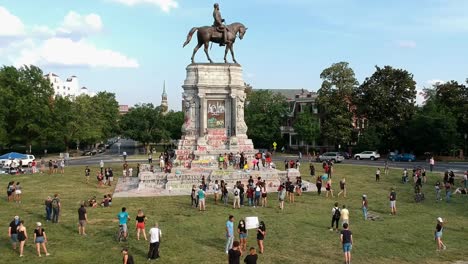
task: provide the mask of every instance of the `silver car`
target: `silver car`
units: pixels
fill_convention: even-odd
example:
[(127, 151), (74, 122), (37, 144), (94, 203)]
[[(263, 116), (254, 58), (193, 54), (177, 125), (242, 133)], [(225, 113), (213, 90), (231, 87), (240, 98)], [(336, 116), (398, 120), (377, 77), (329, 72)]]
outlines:
[(323, 161), (332, 161), (335, 163), (339, 163), (346, 159), (345, 158), (344, 156), (337, 152), (326, 152), (318, 156), (318, 161), (322, 162)]

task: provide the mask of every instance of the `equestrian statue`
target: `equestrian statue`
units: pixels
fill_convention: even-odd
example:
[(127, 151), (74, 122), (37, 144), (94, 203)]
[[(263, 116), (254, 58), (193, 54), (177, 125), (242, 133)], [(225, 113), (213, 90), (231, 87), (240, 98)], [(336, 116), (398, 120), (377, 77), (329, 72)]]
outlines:
[(247, 29), (242, 23), (234, 23), (227, 25), (223, 24), (225, 20), (223, 19), (219, 10), (219, 4), (215, 3), (214, 6), (213, 16), (214, 20), (214, 24), (211, 26), (197, 27), (193, 27), (188, 34), (187, 38), (183, 46), (184, 47), (190, 42), (194, 33), (197, 32), (198, 43), (193, 52), (191, 59), (192, 63), (194, 63), (194, 57), (196, 53), (203, 44), (204, 46), (204, 50), (207, 57), (210, 63), (213, 63), (208, 53), (209, 42), (217, 43), (221, 46), (225, 46), (224, 62), (228, 64), (226, 57), (229, 49), (234, 63), (238, 63), (237, 62), (234, 55), (233, 46), (237, 36), (242, 40)]

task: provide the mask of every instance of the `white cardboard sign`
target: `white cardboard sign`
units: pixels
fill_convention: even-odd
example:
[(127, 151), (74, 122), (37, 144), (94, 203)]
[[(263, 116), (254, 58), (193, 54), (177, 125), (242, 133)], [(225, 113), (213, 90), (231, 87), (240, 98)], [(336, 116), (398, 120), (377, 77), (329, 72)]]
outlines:
[(258, 217), (246, 217), (245, 219), (246, 229), (255, 229), (259, 227), (259, 222)]

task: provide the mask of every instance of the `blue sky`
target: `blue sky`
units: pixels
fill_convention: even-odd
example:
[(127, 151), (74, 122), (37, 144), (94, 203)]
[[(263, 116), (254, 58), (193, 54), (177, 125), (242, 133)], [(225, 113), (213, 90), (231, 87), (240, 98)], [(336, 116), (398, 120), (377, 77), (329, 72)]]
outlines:
[[(420, 89), (429, 86), (434, 80), (447, 81), (453, 79), (463, 83), (468, 76), (468, 50), (466, 46), (468, 39), (468, 1), (458, 0), (423, 0), (419, 1), (389, 0), (384, 1), (366, 0), (230, 0), (219, 1), (221, 12), (227, 23), (241, 22), (249, 28), (244, 40), (236, 42), (235, 48), (237, 60), (243, 67), (245, 80), (255, 88), (288, 88), (317, 90), (321, 83), (319, 76), (322, 70), (335, 62), (347, 61), (354, 70), (359, 83), (374, 72), (374, 65), (403, 68), (413, 73)], [(116, 93), (120, 104), (133, 104), (143, 102), (159, 104), (164, 80), (168, 91), (170, 108), (180, 109), (182, 85), (195, 41), (182, 49), (182, 45), (191, 26), (212, 25), (212, 6), (215, 1), (201, 0), (72, 0), (22, 1), (0, 0), (0, 23), (4, 25), (0, 31), (0, 62), (5, 65), (36, 64), (46, 72), (52, 71), (65, 78), (71, 75), (78, 75), (81, 84), (93, 91), (105, 90)], [(222, 61), (224, 50), (214, 45), (209, 52), (215, 61)], [(195, 59), (199, 62), (207, 61), (201, 50)]]

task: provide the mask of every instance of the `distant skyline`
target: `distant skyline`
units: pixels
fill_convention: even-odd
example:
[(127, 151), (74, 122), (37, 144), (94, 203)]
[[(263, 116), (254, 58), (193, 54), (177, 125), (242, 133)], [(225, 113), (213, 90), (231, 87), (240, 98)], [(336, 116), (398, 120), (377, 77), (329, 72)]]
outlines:
[[(315, 91), (320, 88), (321, 82), (319, 75), (323, 69), (336, 62), (347, 61), (354, 70), (360, 83), (374, 72), (376, 65), (382, 67), (386, 65), (407, 70), (414, 75), (418, 89), (429, 87), (433, 82), (455, 80), (463, 83), (468, 76), (468, 51), (465, 46), (468, 41), (468, 1), (454, 0), (394, 1), (348, 0), (252, 0), (248, 1), (219, 1), (221, 12), (227, 23), (241, 22), (249, 28), (243, 40), (237, 40), (235, 46), (237, 60), (243, 66), (245, 81), (257, 89), (304, 89)], [(152, 103), (159, 106), (165, 80), (170, 109), (180, 110), (182, 86), (185, 76), (185, 68), (190, 62), (190, 58), (196, 39), (183, 49), (182, 45), (191, 27), (213, 24), (212, 11), (214, 0), (92, 0), (70, 1), (12, 1), (0, 0), (0, 23), (5, 26), (0, 28), (0, 62), (4, 65), (34, 64), (42, 68), (44, 73), (53, 72), (64, 78), (74, 75), (79, 77), (81, 86), (85, 86), (94, 91), (107, 91), (115, 93), (120, 104)], [(210, 49), (210, 54), (215, 61), (221, 62), (225, 50), (214, 44)], [(206, 62), (205, 54), (201, 50), (196, 57), (196, 62)]]

